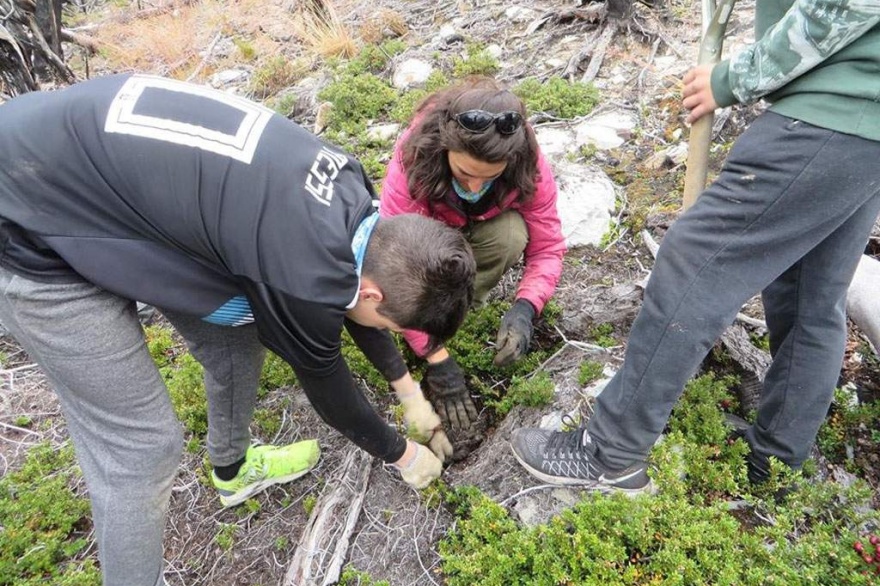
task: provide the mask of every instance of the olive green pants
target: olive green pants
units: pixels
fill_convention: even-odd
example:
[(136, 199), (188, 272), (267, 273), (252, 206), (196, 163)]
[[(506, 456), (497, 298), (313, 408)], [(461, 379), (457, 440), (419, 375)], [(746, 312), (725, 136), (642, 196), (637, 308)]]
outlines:
[(473, 250), (477, 268), (474, 305), (481, 305), (485, 303), (491, 291), (504, 275), (521, 257), (528, 241), (528, 231), (522, 216), (516, 211), (508, 210), (489, 220), (476, 222), (472, 226), (462, 229)]

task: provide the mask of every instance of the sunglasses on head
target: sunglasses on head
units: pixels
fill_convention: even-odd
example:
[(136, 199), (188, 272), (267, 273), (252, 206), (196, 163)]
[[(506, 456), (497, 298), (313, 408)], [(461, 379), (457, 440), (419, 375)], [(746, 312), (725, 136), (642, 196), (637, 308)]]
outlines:
[(484, 132), (494, 123), (496, 130), (503, 135), (509, 135), (514, 133), (523, 125), (523, 119), (519, 112), (511, 111), (506, 111), (495, 114), (484, 110), (468, 110), (453, 116), (460, 126), (466, 130), (473, 132)]

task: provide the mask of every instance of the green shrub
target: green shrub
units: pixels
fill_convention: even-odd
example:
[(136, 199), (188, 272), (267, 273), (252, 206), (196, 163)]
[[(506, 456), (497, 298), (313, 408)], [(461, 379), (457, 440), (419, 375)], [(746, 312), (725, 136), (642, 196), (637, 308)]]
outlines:
[(554, 398), (555, 385), (547, 372), (537, 372), (533, 377), (515, 377), (504, 395), (500, 400), (487, 402), (490, 406), (494, 407), (498, 414), (505, 415), (516, 405), (522, 405), (530, 407), (542, 406), (550, 403)]
[(283, 408), (280, 409), (276, 408), (272, 409), (258, 408), (254, 410), (253, 423), (257, 431), (258, 436), (268, 441), (275, 437), (281, 428), (282, 420), (282, 414)]
[(379, 581), (374, 580), (368, 573), (360, 571), (349, 566), (344, 569), (340, 578), (339, 586), (390, 586), (389, 582), (383, 580)]
[(485, 48), (478, 44), (469, 44), (466, 48), (466, 53), (465, 57), (454, 57), (452, 63), (453, 75), (458, 78), (461, 78), (474, 75), (491, 75), (498, 71), (499, 67), (499, 63)]
[(363, 48), (360, 53), (342, 67), (345, 73), (349, 75), (358, 75), (366, 73), (381, 73), (386, 67), (391, 59), (395, 56), (403, 52), (406, 48), (406, 44), (402, 41), (398, 39), (390, 39), (379, 45), (368, 45)]
[(161, 326), (149, 326), (144, 329), (148, 349), (155, 362), (168, 389), (170, 398), (176, 414), (187, 431), (200, 437), (207, 433), (207, 402), (204, 384), (203, 368), (187, 351), (183, 345), (175, 342), (172, 328)]
[(256, 58), (256, 51), (252, 43), (248, 40), (238, 37), (232, 39), (233, 44), (237, 47), (244, 61), (251, 61)]
[(735, 377), (730, 376), (719, 379), (711, 374), (696, 378), (689, 383), (673, 411), (668, 424), (669, 433), (659, 453), (675, 449), (680, 450), (681, 464), (668, 471), (683, 472), (686, 479), (686, 490), (695, 493), (716, 496), (737, 495), (746, 485), (744, 462), (749, 447), (742, 439), (730, 441), (731, 428), (725, 421), (724, 410), (736, 410), (738, 404), (729, 389), (738, 382)]
[(268, 352), (263, 366), (260, 378), (260, 391), (263, 397), (268, 392), (281, 388), (292, 386), (298, 383), (294, 372), (291, 366), (285, 361), (277, 355), (272, 352)]
[(607, 348), (617, 345), (617, 342), (612, 335), (614, 331), (613, 325), (607, 323), (603, 323), (595, 326), (589, 330), (589, 337), (593, 340), (596, 345)]
[(168, 327), (153, 325), (144, 328), (145, 338), (149, 353), (159, 368), (171, 365), (177, 353), (173, 336), (173, 330)]
[(267, 101), (266, 105), (279, 114), (285, 117), (290, 117), (293, 115), (299, 99), (295, 93), (286, 93), (274, 97)]
[(168, 389), (170, 398), (175, 411), (185, 430), (197, 436), (204, 436), (207, 432), (208, 425), (207, 414), (207, 399), (204, 384), (204, 376), (202, 367), (191, 354), (186, 353), (179, 356), (172, 365), (159, 368)]
[(45, 443), (32, 448), (20, 470), (8, 473), (0, 479), (0, 584), (14, 584), (20, 586), (35, 586), (45, 584), (60, 584), (70, 586), (99, 586), (101, 579), (93, 559), (80, 559), (87, 546), (89, 504), (86, 499), (75, 495), (69, 487), (80, 479), (79, 469), (75, 466), (72, 447), (67, 445), (59, 449)]
[(217, 533), (215, 534), (214, 541), (220, 549), (226, 552), (230, 551), (234, 545), (235, 541), (235, 536), (239, 527), (233, 523), (221, 523)]
[[(619, 494), (586, 493), (582, 502), (540, 526), (522, 528), (505, 509), (473, 488), (448, 500), (458, 519), (440, 544), (441, 564), (448, 586), (477, 585), (483, 586), (584, 584), (635, 585), (661, 584), (702, 585), (735, 584), (743, 586), (829, 584), (868, 585), (873, 578), (861, 574), (865, 564), (851, 549), (868, 517), (878, 521), (877, 513), (864, 508), (872, 493), (864, 484), (847, 490), (833, 484), (814, 485), (799, 492), (783, 506), (751, 496), (756, 511), (764, 509), (760, 516), (750, 511), (732, 514), (723, 498), (714, 500), (705, 493), (691, 490), (672, 468), (653, 475), (662, 490), (658, 495), (632, 498)], [(675, 467), (682, 462), (656, 458), (660, 467)], [(773, 518), (772, 526), (763, 522), (761, 518)], [(681, 453), (667, 450), (666, 455)]]
[(511, 307), (508, 301), (492, 301), (484, 306), (474, 309), (468, 313), (463, 324), (454, 337), (447, 342), (446, 347), (464, 371), (471, 387), (482, 395), (490, 404), (503, 405), (507, 388), (513, 379), (527, 377), (533, 373), (558, 349), (560, 342), (556, 335), (548, 333), (559, 312), (556, 303), (548, 303), (536, 327), (529, 353), (509, 366), (500, 368), (493, 365), (493, 360), (495, 355), (493, 347), (503, 314)]
[(424, 88), (411, 89), (406, 91), (401, 95), (392, 108), (389, 115), (391, 119), (403, 124), (409, 123), (414, 113), (417, 106), (427, 97), (434, 92), (443, 88), (450, 84), (449, 80), (441, 70), (435, 70), (429, 75)]
[(311, 516), (312, 513), (317, 503), (317, 497), (313, 495), (306, 495), (303, 500), (303, 508), (307, 516)]
[[(847, 458), (847, 446), (855, 446), (860, 441), (880, 441), (880, 401), (856, 404), (851, 401), (850, 392), (840, 389), (835, 389), (831, 412), (820, 428), (817, 437), (817, 444), (823, 455), (833, 462), (845, 465), (849, 471), (856, 473), (862, 473), (860, 460)], [(867, 434), (865, 430), (873, 430), (871, 434)]]
[(571, 83), (560, 77), (555, 76), (543, 82), (533, 78), (525, 79), (513, 89), (514, 93), (524, 100), (529, 112), (543, 112), (559, 118), (572, 118), (588, 114), (599, 103), (599, 92), (592, 84), (577, 82)]
[(770, 353), (770, 348), (769, 335), (767, 334), (759, 335), (755, 333), (751, 333), (749, 336), (751, 342), (755, 347)]
[(389, 388), (387, 381), (384, 378), (366, 357), (353, 341), (347, 331), (343, 331), (341, 352), (343, 357), (351, 370), (353, 376), (364, 381), (367, 386), (381, 394), (386, 394)]
[[(652, 479), (660, 490), (657, 495), (632, 498), (619, 494), (586, 493), (582, 502), (540, 526), (522, 528), (503, 508), (473, 487), (457, 488), (446, 495), (446, 504), (458, 519), (439, 546), (447, 585), (513, 586), (517, 585), (554, 586), (562, 584), (657, 585), (664, 584), (766, 586), (829, 584), (868, 585), (874, 577), (861, 574), (866, 566), (853, 549), (854, 541), (864, 536), (864, 527), (880, 522), (880, 513), (867, 507), (874, 493), (863, 481), (846, 488), (834, 483), (799, 483), (799, 488), (780, 504), (770, 498), (778, 485), (752, 492), (745, 478), (745, 443), (741, 440), (730, 442), (720, 403), (731, 400), (728, 389), (736, 380), (708, 375), (691, 381), (670, 419), (668, 436), (652, 451)], [(773, 461), (771, 474), (786, 484), (799, 477)], [(731, 511), (727, 503), (733, 495), (751, 504), (748, 508)]]
[[(328, 120), (328, 129), (340, 131), (355, 136), (365, 129), (368, 120), (376, 119), (387, 113), (397, 98), (397, 92), (383, 80), (369, 73), (363, 73), (356, 75), (342, 75), (320, 92), (319, 100), (331, 102), (332, 107)], [(339, 144), (344, 147), (348, 145)]]
[(584, 387), (593, 382), (599, 379), (603, 376), (604, 366), (598, 362), (590, 360), (585, 360), (579, 365), (578, 382), (581, 387)]

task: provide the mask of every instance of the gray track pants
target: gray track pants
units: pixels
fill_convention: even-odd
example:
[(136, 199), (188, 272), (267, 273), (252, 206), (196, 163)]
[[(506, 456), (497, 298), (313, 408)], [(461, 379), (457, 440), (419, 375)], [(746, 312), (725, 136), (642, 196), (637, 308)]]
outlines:
[[(163, 532), (172, 486), (182, 450), (182, 433), (159, 373), (147, 350), (134, 303), (100, 289), (89, 283), (49, 284), (30, 281), (0, 268), (0, 320), (45, 372), (58, 395), (89, 491), (104, 586), (151, 586), (163, 584)], [(255, 327), (221, 328), (191, 317), (166, 313), (206, 371), (209, 414), (208, 451), (214, 465), (228, 465), (242, 458), (250, 442), (249, 428), (264, 351), (257, 340)]]
[(693, 376), (708, 351), (750, 296), (762, 291), (774, 362), (766, 377), (756, 423), (746, 432), (754, 457), (762, 464), (771, 455), (796, 468), (804, 462), (832, 399), (842, 361), (846, 334), (845, 305), (846, 291), (880, 208), (880, 142), (837, 133), (768, 112), (759, 117), (737, 141), (718, 179), (701, 196), (695, 205), (678, 219), (664, 238), (646, 291), (643, 305), (630, 334), (623, 366), (602, 393), (587, 427), (607, 465), (619, 468), (644, 458), (660, 434), (687, 380)]

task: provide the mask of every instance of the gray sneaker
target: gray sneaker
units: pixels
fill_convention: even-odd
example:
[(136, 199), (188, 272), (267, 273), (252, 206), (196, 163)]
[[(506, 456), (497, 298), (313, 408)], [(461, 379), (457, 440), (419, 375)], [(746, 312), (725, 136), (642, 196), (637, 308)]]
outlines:
[(594, 446), (586, 429), (580, 428), (572, 431), (556, 432), (542, 429), (526, 428), (514, 431), (511, 438), (511, 447), (516, 458), (530, 474), (547, 483), (558, 485), (577, 485), (593, 490), (614, 490), (629, 494), (654, 493), (654, 487), (647, 473), (647, 462), (637, 462), (623, 470), (611, 470), (596, 458)]

